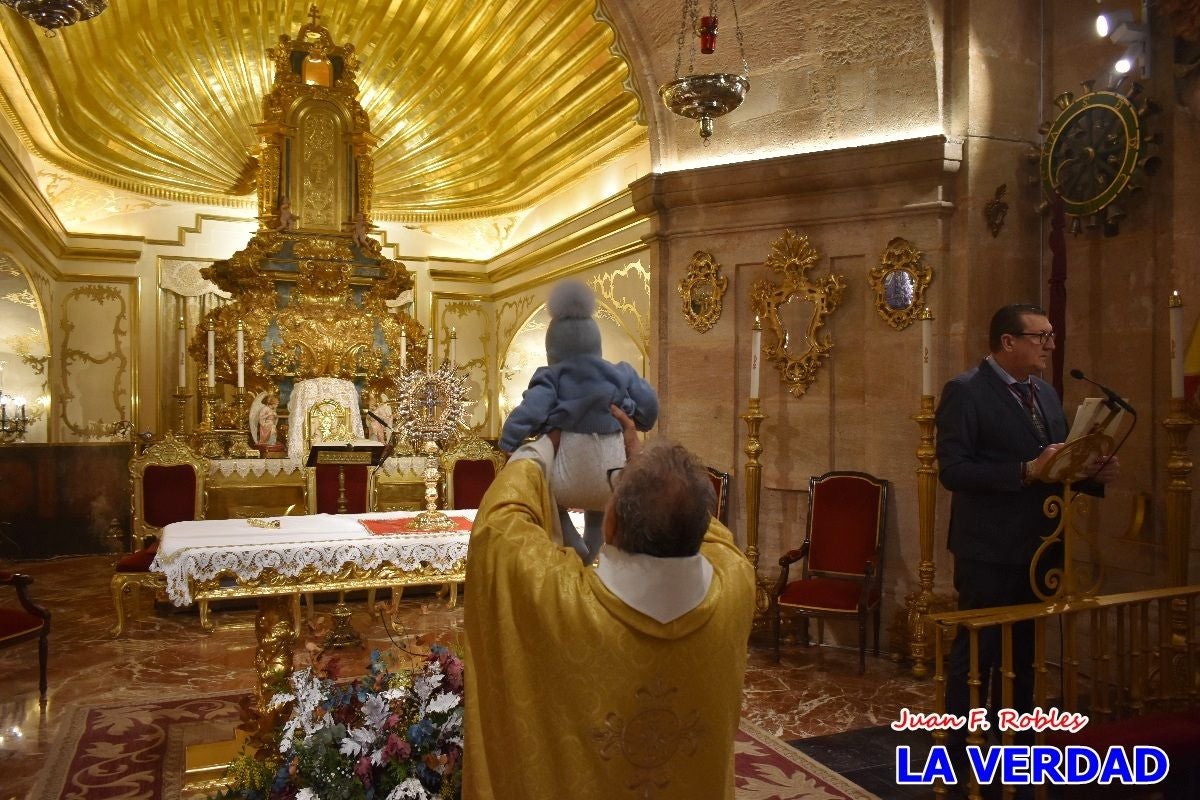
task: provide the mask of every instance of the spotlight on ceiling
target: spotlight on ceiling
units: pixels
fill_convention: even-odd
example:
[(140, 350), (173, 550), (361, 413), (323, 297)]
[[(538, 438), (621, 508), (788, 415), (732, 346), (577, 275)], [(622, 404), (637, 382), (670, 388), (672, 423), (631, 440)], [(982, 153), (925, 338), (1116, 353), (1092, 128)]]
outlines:
[(1129, 73), (1133, 66), (1133, 61), (1127, 57), (1123, 57), (1114, 63), (1113, 68), (1114, 72), (1121, 74), (1125, 74)]
[(0, 5), (11, 7), (24, 18), (44, 28), (47, 36), (54, 36), (57, 30), (92, 18), (103, 12), (108, 6), (107, 0), (0, 0)]

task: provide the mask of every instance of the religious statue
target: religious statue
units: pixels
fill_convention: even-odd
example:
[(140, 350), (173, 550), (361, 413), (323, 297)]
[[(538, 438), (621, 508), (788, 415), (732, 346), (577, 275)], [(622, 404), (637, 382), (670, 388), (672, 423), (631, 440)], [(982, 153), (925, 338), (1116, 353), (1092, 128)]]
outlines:
[(368, 234), (369, 231), (364, 212), (357, 212), (354, 217), (353, 240), (363, 251), (370, 252), (373, 241)]
[(378, 441), (387, 443), (390, 436), (394, 418), (392, 408), (386, 393), (381, 393), (374, 403), (368, 397), (368, 405), (369, 411), (368, 420), (369, 438)]
[(278, 417), (276, 409), (278, 402), (278, 397), (275, 393), (261, 392), (252, 403), (249, 415), (249, 425), (252, 442), (258, 446), (272, 446), (277, 444), (277, 435), (276, 424)]
[(292, 212), (290, 208), (290, 202), (286, 195), (280, 198), (278, 213), (278, 224), (275, 230), (282, 231), (295, 230), (297, 217)]

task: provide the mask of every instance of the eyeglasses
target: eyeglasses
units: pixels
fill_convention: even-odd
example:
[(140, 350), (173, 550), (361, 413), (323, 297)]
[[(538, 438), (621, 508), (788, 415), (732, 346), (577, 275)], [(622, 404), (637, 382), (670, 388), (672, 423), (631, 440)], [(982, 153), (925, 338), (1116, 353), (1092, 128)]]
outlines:
[(617, 467), (606, 469), (606, 477), (610, 490), (615, 491), (615, 487), (619, 483), (621, 471), (625, 468), (622, 466)]
[(1016, 332), (1009, 335), (1036, 338), (1040, 345), (1044, 345), (1048, 342), (1054, 341), (1056, 334), (1052, 331), (1042, 331), (1038, 332)]

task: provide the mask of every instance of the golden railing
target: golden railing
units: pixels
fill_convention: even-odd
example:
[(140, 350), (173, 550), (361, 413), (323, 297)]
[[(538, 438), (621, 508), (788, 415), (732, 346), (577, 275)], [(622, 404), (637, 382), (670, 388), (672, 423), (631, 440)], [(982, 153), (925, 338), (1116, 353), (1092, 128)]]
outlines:
[[(1011, 708), (1014, 698), (1013, 627), (1025, 621), (1034, 626), (1034, 671), (1033, 706), (1087, 713), (1090, 725), (1200, 704), (1200, 657), (1197, 610), (1200, 584), (1101, 596), (1067, 602), (1033, 604), (935, 614), (928, 618), (940, 635), (934, 636), (936, 713), (944, 715), (946, 679), (944, 651), (956, 625), (966, 629), (969, 637), (970, 666), (967, 679), (971, 709), (988, 705), (980, 693), (979, 638), (986, 629), (1001, 629), (1000, 705)], [(1056, 619), (1061, 627), (1061, 652), (1057, 668), (1059, 681), (1054, 682), (1046, 644)], [(985, 734), (978, 729), (967, 734), (966, 745), (985, 746)], [(943, 730), (933, 734), (936, 745), (945, 745), (949, 734)], [(1013, 744), (1014, 732), (1005, 730), (1000, 736), (1002, 744)], [(980, 800), (979, 787), (972, 784), (967, 797)], [(1045, 787), (1034, 786), (1035, 799), (1046, 798)], [(934, 796), (947, 796), (947, 786), (935, 786)], [(1016, 787), (1004, 787), (1004, 797), (1012, 797)], [(1036, 733), (1035, 742), (1043, 744), (1045, 733)]]

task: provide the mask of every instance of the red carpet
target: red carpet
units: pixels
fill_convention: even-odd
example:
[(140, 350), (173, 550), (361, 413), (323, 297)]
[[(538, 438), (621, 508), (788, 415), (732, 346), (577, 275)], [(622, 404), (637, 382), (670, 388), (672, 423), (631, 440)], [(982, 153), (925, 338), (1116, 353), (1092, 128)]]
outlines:
[[(239, 717), (239, 696), (223, 695), (146, 703), (73, 709), (65, 715), (38, 782), (28, 800), (172, 800), (180, 799), (184, 748), (190, 743), (228, 738)], [(743, 720), (735, 744), (738, 800), (879, 800), (873, 795), (846, 780), (751, 723)]]

